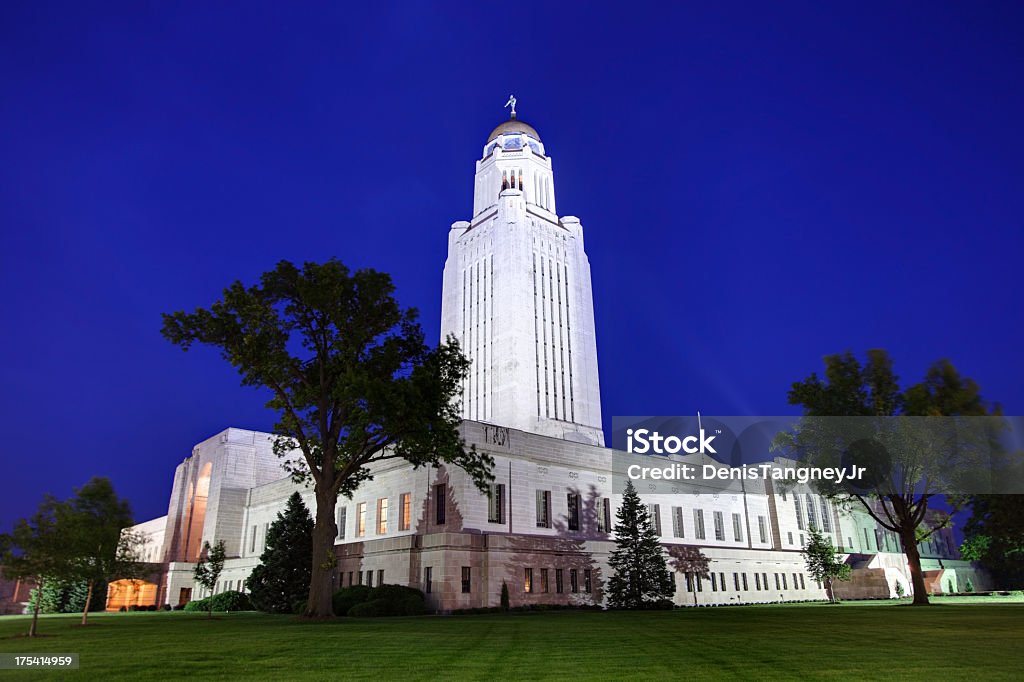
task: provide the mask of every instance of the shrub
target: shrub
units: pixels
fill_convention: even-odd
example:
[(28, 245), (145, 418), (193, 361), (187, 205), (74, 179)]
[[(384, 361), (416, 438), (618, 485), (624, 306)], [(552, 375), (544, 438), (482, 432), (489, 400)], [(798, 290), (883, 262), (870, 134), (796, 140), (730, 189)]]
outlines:
[(392, 599), (399, 600), (409, 598), (415, 598), (421, 601), (425, 599), (424, 593), (416, 588), (406, 586), (391, 584), (384, 584), (373, 588), (372, 599)]
[(172, 606), (170, 604), (166, 603), (160, 608), (164, 611), (170, 611), (172, 610)]
[(425, 613), (425, 606), (422, 599), (412, 596), (406, 596), (399, 598), (379, 598), (357, 604), (350, 609), (348, 613), (349, 617), (380, 617), (403, 616), (421, 615)]
[(500, 599), (500, 607), (502, 611), (508, 611), (510, 607), (510, 597), (508, 588), (507, 583), (503, 581), (501, 590)]
[(207, 605), (209, 598), (204, 599), (190, 601), (185, 604), (182, 610), (189, 612), (196, 612), (205, 611), (209, 610)]
[(904, 598), (905, 594), (905, 590), (900, 582), (896, 582), (895, 587), (895, 591), (898, 599)]
[(123, 606), (122, 605), (119, 609), (120, 610), (118, 611), (122, 613), (127, 612), (127, 607)]
[(346, 616), (351, 608), (357, 605), (368, 601), (372, 598), (373, 588), (362, 585), (355, 585), (338, 590), (333, 596), (332, 600), (334, 613), (339, 616)]
[(965, 591), (968, 592), (973, 592), (974, 590), (974, 586), (973, 582), (971, 578), (967, 578), (965, 585)]
[(209, 598), (213, 611), (223, 612), (255, 610), (254, 609), (249, 596), (241, 592), (235, 591), (225, 591), (217, 594)]
[(308, 603), (308, 599), (303, 599), (295, 601), (292, 607), (292, 613), (296, 615), (301, 615), (305, 612)]

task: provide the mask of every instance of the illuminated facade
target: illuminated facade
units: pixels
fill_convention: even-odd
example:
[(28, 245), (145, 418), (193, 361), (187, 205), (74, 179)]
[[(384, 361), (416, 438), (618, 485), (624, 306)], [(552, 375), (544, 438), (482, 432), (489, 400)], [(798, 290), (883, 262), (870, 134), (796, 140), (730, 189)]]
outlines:
[[(395, 583), (421, 588), (436, 611), (498, 605), (502, 584), (508, 584), (512, 603), (603, 603), (612, 528), (620, 496), (612, 492), (612, 451), (604, 447), (590, 274), (580, 220), (556, 214), (552, 161), (536, 129), (513, 117), (492, 131), (476, 164), (473, 219), (451, 225), (443, 282), (441, 334), (456, 336), (473, 364), (462, 394), (464, 440), (495, 457), (495, 481), (490, 495), (481, 494), (461, 470), (429, 467), (416, 470), (398, 460), (381, 463), (350, 500), (338, 500), (336, 585)], [(885, 599), (910, 590), (909, 574), (896, 539), (863, 512), (841, 510), (806, 488), (782, 492), (755, 481), (738, 493), (672, 496), (670, 504), (651, 497), (649, 511), (671, 558), (699, 550), (710, 562), (703, 577), (683, 569), (677, 572), (675, 600), (678, 605), (774, 602), (825, 598), (824, 590), (808, 578), (800, 551), (812, 526), (829, 535), (854, 567), (854, 580), (836, 586), (841, 597)], [(312, 509), (313, 493), (291, 482), (272, 451), (272, 435), (231, 428), (197, 445), (175, 472), (167, 516), (141, 524), (153, 573), (145, 590), (112, 590), (108, 609), (143, 600), (173, 605), (204, 596), (192, 581), (192, 570), (203, 543), (224, 540), (229, 558), (216, 591), (241, 589), (263, 550), (267, 529), (296, 489)], [(987, 580), (958, 558), (948, 530), (921, 547), (926, 578), (935, 592), (955, 590), (969, 577), (980, 590)]]

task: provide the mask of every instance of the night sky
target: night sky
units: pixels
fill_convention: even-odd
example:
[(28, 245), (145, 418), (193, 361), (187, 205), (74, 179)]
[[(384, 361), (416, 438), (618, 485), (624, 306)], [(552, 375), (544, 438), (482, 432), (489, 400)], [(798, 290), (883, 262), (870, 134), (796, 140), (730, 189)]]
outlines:
[(142, 520), (165, 514), (174, 469), (196, 443), (229, 426), (269, 430), (275, 420), (260, 391), (240, 387), (238, 376), (212, 349), (183, 353), (160, 336), (160, 313), (209, 305), (235, 278), (249, 283), (281, 259), (343, 262), (392, 272), (402, 303), (419, 308), (429, 339), (438, 335), (442, 268), (450, 223), (471, 217), (474, 164), (510, 93), (517, 95), (520, 118), (538, 128), (554, 163), (559, 213), (581, 217), (592, 267), (604, 420), (631, 414), (794, 414), (785, 397), (790, 384), (819, 369), (826, 353), (886, 347), (905, 382), (918, 381), (930, 362), (947, 356), (1011, 415), (1024, 411), (1020, 270), (1024, 240), (1024, 6), (1019, 3), (888, 3), (822, 8), (820, 3), (706, 3), (672, 10), (671, 3), (394, 3), (124, 3), (5, 2), (0, 7), (0, 254), (0, 406), (6, 443), (0, 493), (0, 530), (33, 511), (45, 491), (64, 497), (94, 474), (110, 476)]

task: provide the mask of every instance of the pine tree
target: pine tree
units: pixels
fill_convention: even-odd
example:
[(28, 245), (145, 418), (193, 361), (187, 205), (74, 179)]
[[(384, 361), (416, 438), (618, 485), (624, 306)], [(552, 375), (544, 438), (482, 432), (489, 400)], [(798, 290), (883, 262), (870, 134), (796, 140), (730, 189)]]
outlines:
[(614, 530), (616, 548), (611, 555), (609, 564), (614, 573), (609, 582), (609, 606), (616, 608), (644, 608), (669, 600), (673, 594), (673, 585), (662, 548), (648, 514), (631, 482), (627, 481), (622, 504), (617, 513), (617, 522)]
[(285, 509), (269, 527), (264, 551), (261, 556), (261, 564), (256, 567), (245, 583), (254, 605), (262, 611), (282, 613), (291, 613), (295, 604), (307, 597), (311, 577), (313, 520), (299, 493), (295, 492), (289, 499)]

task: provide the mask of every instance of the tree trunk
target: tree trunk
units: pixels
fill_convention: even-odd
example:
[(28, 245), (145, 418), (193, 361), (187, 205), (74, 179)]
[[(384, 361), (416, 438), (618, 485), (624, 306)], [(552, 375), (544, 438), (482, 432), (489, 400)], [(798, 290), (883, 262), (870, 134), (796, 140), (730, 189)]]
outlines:
[(825, 584), (826, 592), (830, 603), (835, 603), (835, 599), (833, 589), (833, 578), (825, 578)]
[(37, 584), (36, 592), (36, 596), (32, 619), (30, 624), (29, 637), (35, 637), (37, 633), (37, 623), (41, 605), (43, 588), (44, 586), (44, 579), (40, 577)]
[(929, 605), (929, 601), (923, 575), (920, 556), (916, 541), (916, 528), (904, 528), (900, 534), (904, 552), (907, 558), (911, 576), (913, 596), (913, 605)]
[(332, 600), (334, 589), (334, 570), (336, 566), (335, 541), (337, 534), (337, 528), (334, 520), (337, 497), (329, 493), (323, 493), (318, 485), (316, 489), (316, 516), (312, 541), (313, 545), (310, 588), (304, 616), (310, 618), (330, 618), (334, 617)]
[(87, 625), (87, 619), (91, 604), (94, 586), (94, 581), (90, 580), (88, 584), (87, 596), (86, 599), (82, 617), (81, 624), (83, 626)]

